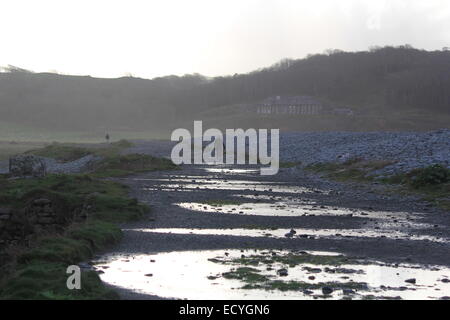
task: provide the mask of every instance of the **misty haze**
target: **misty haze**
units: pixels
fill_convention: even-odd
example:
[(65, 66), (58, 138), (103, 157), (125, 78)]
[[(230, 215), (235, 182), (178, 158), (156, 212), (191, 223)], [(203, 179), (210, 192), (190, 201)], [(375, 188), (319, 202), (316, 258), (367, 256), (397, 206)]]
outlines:
[[(450, 296), (450, 6), (448, 1), (355, 0), (277, 1), (180, 1), (12, 1), (2, 1), (0, 68), (0, 300), (153, 300), (150, 305), (178, 318), (247, 315), (269, 317), (296, 306), (273, 300), (448, 300)], [(205, 300), (219, 300), (214, 310)]]

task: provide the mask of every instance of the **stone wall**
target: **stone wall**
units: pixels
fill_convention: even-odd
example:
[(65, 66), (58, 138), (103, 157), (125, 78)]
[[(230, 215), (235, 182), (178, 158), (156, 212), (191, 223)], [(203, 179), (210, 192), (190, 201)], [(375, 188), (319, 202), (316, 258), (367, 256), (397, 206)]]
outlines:
[(25, 176), (41, 177), (46, 175), (47, 169), (46, 164), (44, 160), (38, 157), (31, 155), (19, 155), (9, 158), (9, 172), (12, 176), (17, 177), (27, 177)]
[(55, 233), (62, 232), (66, 226), (72, 222), (82, 222), (88, 217), (91, 206), (86, 202), (81, 206), (68, 213), (58, 205), (57, 201), (44, 198), (38, 198), (28, 202), (23, 209), (0, 208), (0, 245), (13, 244), (20, 244), (25, 243), (34, 236), (44, 233)]

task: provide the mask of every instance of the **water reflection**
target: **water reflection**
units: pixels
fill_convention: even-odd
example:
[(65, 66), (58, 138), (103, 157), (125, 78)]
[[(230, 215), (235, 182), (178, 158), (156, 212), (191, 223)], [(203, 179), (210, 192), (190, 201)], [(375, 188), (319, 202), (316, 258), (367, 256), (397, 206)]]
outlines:
[(429, 235), (419, 235), (393, 230), (354, 229), (307, 229), (303, 228), (287, 229), (256, 229), (244, 228), (222, 229), (199, 229), (177, 228), (156, 228), (152, 229), (148, 228), (146, 229), (126, 229), (123, 231), (129, 231), (155, 233), (180, 234), (206, 235), (229, 236), (258, 237), (301, 239), (309, 238), (307, 239), (331, 238), (335, 239), (356, 238), (384, 238), (398, 240), (423, 241), (429, 241), (443, 243), (449, 243), (450, 239), (442, 237), (437, 237)]
[[(194, 251), (163, 253), (151, 255), (110, 255), (103, 257), (96, 262), (96, 268), (103, 271), (100, 275), (102, 280), (113, 285), (129, 289), (137, 292), (171, 298), (202, 299), (311, 299), (329, 298), (334, 299), (351, 298), (355, 299), (376, 298), (437, 299), (450, 295), (450, 285), (448, 281), (449, 269), (430, 266), (414, 265), (388, 265), (377, 262), (352, 263), (336, 265), (329, 263), (325, 265), (317, 264), (298, 264), (294, 266), (275, 260), (269, 260), (273, 256), (285, 256), (291, 253), (286, 251), (228, 250), (216, 250), (214, 251)], [(245, 281), (223, 276), (240, 268), (239, 258), (254, 256), (256, 260), (263, 256), (268, 258), (250, 266), (253, 270), (266, 279), (259, 284), (264, 287), (271, 283), (288, 282), (311, 286), (311, 290), (298, 289), (282, 291), (276, 288), (264, 289), (259, 288), (244, 289)], [(324, 298), (321, 283), (332, 284), (332, 292)], [(286, 275), (282, 277), (276, 272), (286, 268)], [(325, 255), (318, 252), (303, 252), (299, 254)], [(331, 257), (339, 257), (338, 253), (327, 253)], [(356, 289), (355, 283), (365, 285)], [(354, 289), (345, 290), (347, 286)]]

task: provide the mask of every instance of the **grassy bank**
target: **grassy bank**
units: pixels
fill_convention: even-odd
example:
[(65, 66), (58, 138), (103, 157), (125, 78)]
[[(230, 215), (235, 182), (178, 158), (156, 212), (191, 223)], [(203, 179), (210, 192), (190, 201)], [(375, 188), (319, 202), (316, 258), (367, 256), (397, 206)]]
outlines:
[(307, 169), (318, 173), (322, 173), (328, 178), (338, 181), (374, 182), (375, 181), (389, 185), (394, 186), (393, 192), (401, 193), (418, 194), (425, 200), (430, 202), (437, 206), (450, 211), (450, 170), (440, 165), (434, 165), (424, 168), (419, 168), (408, 172), (386, 177), (379, 177), (372, 172), (384, 168), (394, 162), (381, 160), (379, 161), (368, 161), (360, 159), (352, 159), (343, 163), (321, 163), (308, 166)]
[(146, 212), (147, 208), (127, 196), (128, 191), (125, 186), (109, 181), (101, 181), (87, 175), (50, 175), (41, 179), (31, 179), (9, 180), (2, 178), (0, 192), (0, 201), (3, 206), (18, 209), (30, 200), (37, 197), (50, 199), (57, 204), (57, 213), (65, 218), (68, 212), (72, 212), (87, 202), (92, 209), (87, 219), (82, 222), (68, 221), (62, 231), (45, 234), (33, 235), (28, 239), (30, 246), (20, 246), (10, 247), (3, 252), (1, 268), (0, 298), (5, 299), (114, 299), (118, 296), (112, 291), (104, 287), (97, 274), (92, 271), (82, 273), (82, 290), (67, 290), (66, 285), (67, 276), (66, 271), (68, 266), (87, 260), (92, 257), (95, 251), (104, 249), (120, 240), (121, 232), (116, 223), (128, 221), (139, 218)]
[(122, 151), (133, 146), (131, 142), (124, 140), (109, 144), (99, 145), (89, 147), (67, 144), (61, 144), (55, 143), (45, 147), (33, 150), (29, 150), (26, 154), (32, 154), (38, 156), (56, 159), (61, 162), (68, 162), (73, 161), (88, 155), (93, 155), (99, 157), (99, 160), (95, 161), (89, 170), (89, 173), (96, 177), (112, 177), (123, 176), (141, 172), (163, 170), (172, 170), (178, 168), (169, 159), (153, 157), (153, 156), (141, 154), (122, 154)]

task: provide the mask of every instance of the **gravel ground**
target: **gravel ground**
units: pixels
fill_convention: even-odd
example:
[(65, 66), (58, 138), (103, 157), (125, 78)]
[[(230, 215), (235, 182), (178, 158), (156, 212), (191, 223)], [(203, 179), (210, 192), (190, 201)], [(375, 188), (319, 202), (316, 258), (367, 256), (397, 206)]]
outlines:
[(438, 131), (419, 133), (406, 132), (396, 133), (383, 132), (365, 133), (334, 132), (314, 133), (292, 133), (282, 134), (280, 138), (280, 153), (281, 161), (298, 161), (305, 165), (321, 162), (343, 161), (355, 157), (360, 157), (367, 160), (391, 160), (397, 162), (377, 172), (378, 174), (387, 175), (399, 172), (406, 172), (416, 168), (424, 167), (438, 163), (450, 168), (450, 130), (444, 129)]
[[(412, 236), (427, 235), (445, 239), (450, 238), (450, 215), (419, 201), (416, 197), (388, 196), (377, 192), (372, 185), (344, 184), (327, 181), (300, 168), (282, 169), (278, 175), (269, 177), (261, 176), (257, 173), (247, 174), (212, 173), (199, 166), (184, 166), (181, 171), (147, 173), (117, 180), (130, 186), (131, 196), (151, 206), (152, 212), (146, 219), (124, 225), (124, 240), (113, 250), (113, 254), (123, 254), (129, 256), (135, 254), (154, 254), (162, 252), (221, 249), (268, 248), (325, 251), (333, 251), (391, 263), (404, 262), (450, 266), (450, 257), (448, 251), (449, 242), (443, 242), (426, 240), (398, 239), (394, 235), (386, 237), (382, 231), (401, 231)], [(191, 210), (175, 205), (181, 202), (200, 202), (213, 199), (235, 200), (237, 196), (255, 196), (255, 190), (261, 183), (265, 185), (264, 190), (256, 192), (260, 196), (269, 196), (268, 203), (273, 203), (270, 197), (283, 197), (315, 203), (319, 214), (309, 214), (305, 216), (283, 217), (255, 215), (239, 215), (226, 212), (206, 212)], [(319, 230), (324, 229), (356, 230), (364, 228), (376, 233), (380, 232), (379, 236), (339, 237), (287, 238), (186, 234), (150, 232), (143, 232), (139, 229), (171, 228), (218, 229), (245, 228), (245, 226), (258, 226), (258, 228), (303, 229)], [(127, 289), (119, 288), (119, 292), (123, 298), (140, 299), (152, 299), (156, 297), (136, 294)], [(321, 215), (320, 210), (325, 211), (335, 207), (346, 210), (354, 215)], [(299, 187), (295, 194), (279, 192), (282, 186)], [(372, 217), (386, 211), (392, 216), (384, 221)], [(245, 188), (241, 190), (234, 190), (235, 183), (245, 184)], [(223, 182), (224, 188), (214, 189), (219, 185), (216, 181)]]
[[(323, 162), (344, 161), (351, 158), (357, 157), (369, 160), (391, 160), (396, 163), (373, 173), (379, 175), (389, 175), (435, 164), (441, 164), (450, 168), (450, 129), (443, 129), (438, 131), (426, 132), (383, 132), (361, 133), (343, 132), (285, 133), (280, 134), (280, 161), (289, 162), (300, 162), (305, 165)], [(134, 153), (145, 154), (161, 157), (170, 157), (171, 151), (176, 142), (158, 140), (148, 141), (136, 140), (133, 147), (122, 152), (126, 154)], [(69, 163), (62, 164), (50, 159), (45, 159), (50, 172), (65, 173), (74, 173), (82, 171), (89, 162), (93, 160), (93, 156), (88, 156)], [(0, 164), (0, 173), (6, 173), (8, 169), (8, 162), (3, 160)]]

